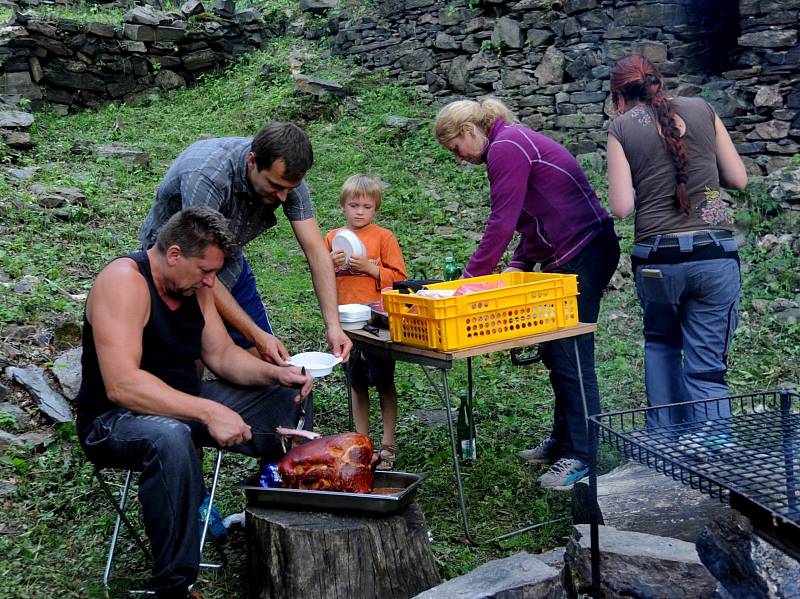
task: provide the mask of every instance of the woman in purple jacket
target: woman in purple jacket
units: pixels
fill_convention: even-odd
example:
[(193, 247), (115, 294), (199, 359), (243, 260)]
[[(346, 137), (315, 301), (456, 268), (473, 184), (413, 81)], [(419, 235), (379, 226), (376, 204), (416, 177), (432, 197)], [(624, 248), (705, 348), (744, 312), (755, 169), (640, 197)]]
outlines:
[[(434, 132), (440, 144), (454, 153), (457, 160), (475, 164), (486, 163), (490, 185), (491, 211), (482, 239), (464, 271), (465, 278), (493, 273), (516, 230), (520, 235), (520, 242), (504, 272), (533, 270), (536, 264), (545, 272), (577, 274), (579, 286), (578, 306), (580, 322), (596, 322), (602, 294), (616, 268), (619, 257), (619, 246), (610, 216), (602, 206), (576, 159), (565, 148), (546, 136), (517, 123), (514, 116), (501, 101), (490, 98), (479, 101), (465, 100), (453, 102), (441, 109), (435, 121)], [(566, 491), (588, 473), (589, 446), (579, 381), (582, 374), (589, 415), (599, 413), (600, 399), (594, 364), (594, 335), (586, 334), (577, 338), (581, 367), (579, 374), (572, 339), (542, 343), (542, 358), (549, 371), (555, 398), (553, 431), (533, 449), (522, 451), (523, 458), (536, 463), (550, 464), (549, 470), (538, 479), (542, 487)]]

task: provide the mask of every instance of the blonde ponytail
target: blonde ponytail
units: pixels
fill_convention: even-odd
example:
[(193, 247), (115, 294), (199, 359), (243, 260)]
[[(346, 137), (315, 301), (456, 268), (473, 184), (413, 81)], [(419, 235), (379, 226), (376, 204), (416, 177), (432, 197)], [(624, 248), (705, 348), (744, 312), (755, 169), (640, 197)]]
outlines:
[(474, 124), (487, 134), (496, 120), (500, 118), (509, 123), (516, 122), (516, 117), (501, 101), (495, 98), (488, 97), (479, 101), (471, 100), (461, 100), (452, 102), (443, 107), (438, 113), (434, 123), (434, 135), (440, 144), (446, 143), (462, 134), (462, 125), (469, 122)]

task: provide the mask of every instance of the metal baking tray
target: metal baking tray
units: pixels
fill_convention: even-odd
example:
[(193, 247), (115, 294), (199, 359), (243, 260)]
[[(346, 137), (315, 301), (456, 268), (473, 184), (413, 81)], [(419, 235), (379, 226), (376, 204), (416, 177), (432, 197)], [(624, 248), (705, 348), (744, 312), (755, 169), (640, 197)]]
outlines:
[(259, 473), (254, 474), (235, 485), (244, 491), (248, 506), (279, 509), (350, 512), (379, 515), (392, 514), (407, 506), (414, 498), (418, 486), (428, 475), (393, 471), (376, 471), (374, 477), (374, 488), (400, 488), (400, 492), (389, 494), (369, 494), (283, 488), (264, 488), (259, 485)]

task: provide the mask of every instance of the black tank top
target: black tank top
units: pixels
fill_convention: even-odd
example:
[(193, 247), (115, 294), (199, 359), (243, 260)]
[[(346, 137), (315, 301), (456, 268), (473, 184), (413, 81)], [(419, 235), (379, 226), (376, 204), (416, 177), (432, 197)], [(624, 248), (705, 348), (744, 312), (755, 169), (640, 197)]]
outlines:
[[(195, 295), (187, 297), (176, 310), (171, 310), (160, 297), (154, 284), (146, 251), (141, 251), (126, 256), (135, 261), (141, 273), (147, 281), (151, 300), (150, 316), (142, 332), (142, 356), (140, 367), (174, 388), (192, 395), (199, 395), (200, 385), (195, 362), (201, 355), (201, 338), (205, 321)], [(82, 438), (96, 417), (119, 407), (108, 399), (99, 366), (92, 328), (84, 311), (82, 365), (83, 371), (81, 387), (77, 397), (77, 428)]]

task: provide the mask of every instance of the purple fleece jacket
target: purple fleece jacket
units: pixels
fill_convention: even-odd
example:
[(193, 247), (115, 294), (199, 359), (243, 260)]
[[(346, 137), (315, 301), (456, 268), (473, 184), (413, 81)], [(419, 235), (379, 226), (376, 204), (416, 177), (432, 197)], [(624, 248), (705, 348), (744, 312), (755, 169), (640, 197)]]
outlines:
[(490, 186), (491, 210), (483, 237), (464, 271), (464, 276), (471, 277), (489, 274), (494, 270), (517, 230), (522, 238), (508, 265), (530, 271), (537, 262), (543, 270), (555, 270), (574, 257), (586, 246), (611, 218), (602, 206), (575, 157), (561, 145), (544, 135), (518, 124), (509, 124), (498, 118), (488, 134), (488, 144), (484, 154)]

